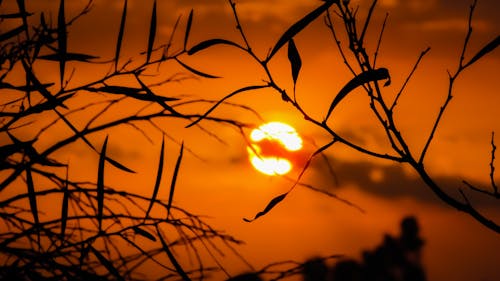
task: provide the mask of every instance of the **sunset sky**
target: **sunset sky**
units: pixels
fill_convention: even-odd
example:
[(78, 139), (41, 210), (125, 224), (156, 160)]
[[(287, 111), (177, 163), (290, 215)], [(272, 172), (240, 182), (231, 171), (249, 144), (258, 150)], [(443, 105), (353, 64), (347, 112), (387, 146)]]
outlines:
[[(176, 141), (166, 140), (166, 179), (171, 176), (181, 140), (190, 151), (183, 160), (174, 202), (195, 213), (210, 216), (209, 222), (246, 242), (239, 250), (257, 269), (271, 262), (291, 259), (302, 260), (321, 255), (342, 254), (359, 259), (362, 250), (374, 249), (382, 240), (385, 233), (399, 234), (399, 221), (406, 215), (415, 215), (420, 223), (425, 244), (423, 258), (429, 280), (499, 280), (500, 240), (497, 234), (440, 201), (408, 166), (374, 159), (337, 143), (326, 152), (336, 176), (329, 173), (321, 157), (317, 158), (305, 174), (303, 181), (344, 198), (364, 209), (366, 214), (337, 200), (299, 186), (280, 204), (268, 214), (251, 223), (244, 222), (241, 218), (251, 218), (265, 207), (271, 199), (289, 189), (292, 182), (283, 178), (264, 175), (253, 169), (248, 160), (245, 138), (233, 127), (201, 121), (201, 125), (219, 138), (213, 137), (197, 127), (185, 128), (188, 122), (171, 119), (160, 123)], [(368, 54), (373, 55), (384, 16), (388, 16), (377, 65), (389, 69), (392, 82), (383, 92), (391, 100), (400, 88), (421, 52), (431, 46), (400, 100), (394, 114), (401, 132), (417, 156), (424, 145), (440, 107), (445, 100), (448, 80), (447, 71), (455, 72), (463, 44), (471, 0), (379, 0), (366, 39)], [(458, 188), (465, 189), (480, 210), (499, 223), (500, 209), (498, 201), (471, 194), (461, 182), (466, 180), (488, 188), (492, 130), (496, 132), (496, 143), (500, 148), (500, 76), (500, 52), (495, 50), (463, 73), (456, 83), (454, 95), (426, 157), (425, 166), (453, 197), (460, 198)], [(297, 100), (310, 115), (318, 119), (323, 118), (333, 97), (352, 77), (342, 61), (331, 34), (320, 17), (294, 38), (302, 60), (302, 67), (296, 85)], [(201, 71), (223, 77), (217, 79), (195, 78), (165, 85), (156, 89), (158, 94), (186, 99), (220, 99), (237, 88), (260, 83), (266, 78), (262, 70), (247, 54), (226, 46), (217, 46), (191, 56), (181, 56), (182, 61)], [(194, 9), (189, 47), (209, 38), (223, 38), (243, 44), (227, 0), (158, 0), (158, 34), (154, 45), (159, 46), (167, 42), (177, 17), (181, 16), (172, 51), (181, 48), (189, 10)], [(239, 0), (236, 7), (241, 23), (250, 44), (260, 58), (264, 58), (287, 28), (323, 2), (315, 0)], [(231, 118), (258, 126), (265, 122), (279, 121), (291, 124), (304, 139), (301, 164), (316, 148), (330, 142), (331, 136), (307, 121), (277, 93), (270, 90), (259, 90), (241, 94), (228, 101), (252, 107), (264, 120), (240, 108), (221, 106), (210, 115)], [(162, 135), (150, 128), (153, 144), (131, 128), (118, 128), (109, 133), (109, 153), (138, 172), (134, 175), (109, 174), (114, 187), (142, 192), (149, 197), (153, 184)], [(102, 61), (113, 60), (123, 1), (96, 0), (91, 11), (69, 27), (68, 50), (99, 56)], [(344, 100), (330, 117), (329, 125), (345, 138), (370, 149), (383, 153), (391, 151), (384, 132), (374, 118), (365, 92), (358, 90)], [(122, 61), (137, 58), (146, 47), (153, 1), (129, 0)], [(468, 59), (500, 33), (500, 2), (496, 0), (479, 0), (473, 18), (473, 32), (466, 54)], [(75, 143), (56, 155), (76, 166), (70, 170), (70, 177), (94, 180), (98, 157), (81, 144)], [(273, 76), (281, 87), (292, 93), (293, 85), (286, 49), (282, 48), (270, 64)], [(84, 65), (70, 62), (68, 69), (75, 71), (72, 86), (97, 78), (109, 69), (109, 65)], [(53, 22), (57, 22), (58, 1), (27, 1), (28, 11), (37, 12), (44, 11)], [(210, 109), (211, 103), (178, 107), (181, 112), (200, 113)], [(225, 260), (232, 275), (249, 269), (229, 256)], [(67, 19), (81, 10), (86, 1), (67, 1)], [(58, 81), (57, 65), (38, 70), (44, 79)], [(161, 69), (160, 78), (185, 70), (172, 62)], [(365, 18), (371, 1), (359, 0), (359, 17)], [(332, 14), (344, 48), (346, 42), (339, 17)], [(39, 144), (42, 148), (56, 139), (58, 135), (46, 134)], [(0, 8), (5, 11), (16, 8), (15, 2), (6, 0)], [(104, 134), (89, 137), (99, 148)], [(160, 197), (167, 198), (167, 183)], [(299, 167), (288, 176), (297, 178)], [(500, 183), (498, 172), (495, 180)]]

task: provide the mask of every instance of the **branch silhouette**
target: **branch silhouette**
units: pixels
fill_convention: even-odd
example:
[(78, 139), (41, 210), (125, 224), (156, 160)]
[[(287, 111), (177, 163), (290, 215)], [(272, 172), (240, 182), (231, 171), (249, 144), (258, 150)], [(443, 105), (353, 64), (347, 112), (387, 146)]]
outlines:
[[(365, 45), (367, 31), (378, 1), (372, 1), (361, 29), (359, 27), (361, 21), (356, 9), (350, 1), (340, 1), (328, 0), (293, 24), (283, 33), (266, 58), (260, 58), (253, 50), (238, 16), (235, 1), (229, 0), (237, 27), (236, 27), (245, 43), (245, 47), (224, 39), (200, 42), (194, 53), (222, 44), (242, 50), (260, 65), (265, 74), (268, 88), (272, 89), (287, 103), (305, 119), (331, 136), (332, 140), (330, 147), (344, 145), (367, 156), (391, 161), (411, 166), (434, 194), (446, 204), (471, 216), (480, 223), (495, 232), (500, 233), (500, 225), (474, 207), (462, 191), (463, 198), (457, 199), (436, 182), (430, 172), (424, 165), (427, 153), (434, 139), (442, 119), (453, 97), (455, 83), (462, 75), (464, 70), (484, 59), (486, 55), (494, 51), (500, 43), (498, 36), (485, 45), (468, 61), (465, 58), (467, 48), (470, 44), (470, 39), (472, 32), (472, 17), (476, 7), (476, 0), (471, 4), (468, 21), (468, 28), (457, 67), (454, 73), (450, 73), (446, 97), (432, 125), (432, 129), (424, 142), (422, 150), (418, 151), (409, 145), (407, 140), (401, 133), (395, 114), (400, 97), (404, 94), (407, 83), (411, 80), (421, 61), (431, 48), (422, 51), (415, 64), (394, 99), (390, 100), (384, 92), (391, 82), (390, 75), (390, 68), (375, 67), (376, 60), (386, 23), (387, 15), (384, 20), (374, 55), (369, 54)], [(297, 100), (295, 96), (295, 85), (300, 72), (300, 53), (294, 42), (296, 36), (312, 22), (324, 15), (326, 26), (333, 35), (334, 42), (345, 65), (354, 77), (341, 89), (331, 102), (330, 107), (323, 120), (317, 120), (312, 117), (312, 112), (307, 112)], [(357, 87), (363, 88), (370, 101), (371, 111), (377, 119), (392, 147), (392, 152), (388, 154), (380, 153), (369, 148), (344, 138), (329, 123), (329, 117), (335, 115), (335, 108), (340, 102), (348, 103), (343, 99)], [(288, 55), (294, 84), (294, 97), (290, 97), (285, 89), (277, 83), (279, 79), (269, 68), (269, 64), (278, 53), (283, 45), (289, 43)], [(493, 191), (491, 192), (479, 189), (465, 182), (470, 189), (478, 191), (483, 195), (498, 199), (498, 192), (494, 179), (494, 159), (495, 145), (492, 137), (492, 158), (490, 166), (490, 175)], [(257, 214), (256, 218), (268, 213), (286, 197), (282, 194), (270, 200), (264, 211)], [(217, 103), (195, 122), (200, 122), (216, 109)], [(339, 40), (340, 32), (348, 39), (347, 48)], [(252, 89), (252, 86), (246, 86), (243, 90), (232, 93), (224, 98), (225, 100), (247, 89)], [(333, 25), (332, 13), (340, 20), (340, 24)], [(385, 81), (382, 85), (381, 80)]]

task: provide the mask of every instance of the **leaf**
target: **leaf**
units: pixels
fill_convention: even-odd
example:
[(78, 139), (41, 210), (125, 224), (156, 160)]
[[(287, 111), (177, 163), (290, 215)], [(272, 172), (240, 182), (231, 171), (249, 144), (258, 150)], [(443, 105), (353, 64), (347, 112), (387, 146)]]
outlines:
[(165, 242), (159, 230), (158, 225), (156, 225), (157, 233), (159, 238), (162, 245), (163, 250), (164, 250), (177, 272), (181, 276), (184, 281), (191, 281), (191, 280), (187, 274), (183, 269), (176, 259), (175, 257), (169, 248), (168, 244)]
[(102, 147), (100, 154), (98, 167), (97, 190), (97, 216), (99, 231), (100, 233), (102, 230), (102, 223), (104, 203), (104, 167), (106, 156), (106, 149), (108, 140), (108, 136), (106, 136), (105, 140)]
[[(114, 94), (121, 94), (132, 98), (141, 100), (150, 101), (153, 99), (149, 98), (148, 98), (146, 94), (141, 94), (141, 92), (147, 92), (140, 88), (136, 88), (121, 86), (102, 86), (104, 87), (94, 88), (86, 88), (86, 90), (94, 92), (104, 92)], [(160, 96), (156, 96), (157, 99), (164, 101), (175, 101), (180, 100), (177, 98), (168, 97)]]
[(302, 62), (299, 54), (295, 44), (292, 37), (289, 42), (288, 45), (288, 58), (290, 62), (291, 66), (293, 82), (294, 82), (294, 88), (301, 68)]
[(0, 34), (0, 42), (4, 41), (19, 34), (24, 31), (24, 26), (22, 25), (18, 27), (17, 27), (6, 32), (2, 34)]
[(159, 189), (161, 182), (163, 168), (164, 158), (164, 137), (163, 135), (159, 162), (158, 167), (157, 173), (156, 180), (152, 196), (150, 200), (150, 203), (146, 212), (145, 216), (145, 220), (147, 219), (150, 212), (156, 200)]
[(231, 41), (223, 39), (215, 38), (216, 39), (211, 39), (204, 41), (201, 42), (191, 48), (187, 51), (188, 55), (192, 55), (198, 52), (208, 48), (212, 46), (221, 44), (234, 46), (239, 48), (243, 48), (239, 45)]
[(260, 212), (256, 214), (256, 216), (252, 219), (248, 219), (244, 218), (243, 220), (246, 222), (251, 222), (262, 216), (266, 214), (270, 211), (279, 203), (288, 195), (288, 192), (287, 192), (276, 197), (270, 201), (263, 211)]
[(136, 172), (127, 167), (113, 159), (106, 156), (106, 161), (108, 162), (115, 167), (126, 172), (132, 173), (136, 173)]
[(151, 55), (155, 38), (156, 33), (157, 19), (157, 12), (156, 14), (157, 5), (156, 0), (155, 0), (153, 4), (153, 8), (152, 13), (150, 25), (148, 42), (147, 55), (146, 61), (149, 62), (150, 60)]
[(269, 87), (269, 85), (251, 85), (253, 86), (249, 86), (241, 88), (232, 92), (216, 102), (212, 107), (194, 121), (185, 127), (188, 128), (196, 124), (205, 118), (214, 110), (221, 104), (226, 100), (240, 93), (247, 91), (265, 88)]
[(16, 13), (4, 14), (0, 14), (0, 19), (10, 19), (26, 17), (34, 15), (32, 14), (34, 13), (29, 13), (25, 12), (23, 13)]
[(28, 30), (27, 16), (29, 16), (29, 15), (26, 11), (25, 5), (25, 1), (23, 0), (16, 0), (19, 10), (21, 15), (25, 33), (26, 34), (26, 38), (28, 39), (30, 38)]
[(61, 87), (63, 87), (64, 74), (65, 70), (66, 55), (67, 49), (67, 38), (66, 27), (64, 6), (65, 0), (60, 0), (60, 4), (58, 14), (58, 27), (57, 31), (58, 35), (58, 51), (59, 55), (60, 73), (60, 77)]
[(187, 43), (190, 32), (191, 27), (192, 23), (193, 15), (193, 9), (191, 9), (190, 14), (189, 14), (187, 23), (186, 28), (184, 40), (184, 50), (186, 50)]
[(500, 36), (497, 36), (497, 37), (487, 44), (474, 56), (471, 59), (464, 67), (466, 67), (474, 63), (482, 57), (487, 54), (491, 52), (495, 49), (500, 45)]
[(151, 97), (154, 101), (161, 105), (163, 108), (169, 111), (174, 114), (178, 115), (179, 116), (183, 116), (172, 107), (168, 105), (160, 98), (152, 92), (146, 84), (143, 83), (141, 79), (137, 78), (137, 80), (141, 86), (144, 91), (146, 92), (147, 96)]
[(89, 246), (92, 251), (97, 258), (100, 262), (116, 279), (117, 280), (125, 280), (120, 274), (118, 270), (113, 266), (112, 262), (107, 259), (97, 250), (94, 247), (90, 246)]
[(333, 4), (337, 1), (329, 0), (305, 16), (297, 22), (290, 27), (281, 37), (275, 45), (268, 57), (265, 61), (269, 61), (283, 45), (290, 41), (292, 38), (314, 20), (317, 18)]
[(132, 227), (135, 233), (148, 239), (152, 241), (156, 241), (156, 238), (150, 233), (144, 230), (137, 226)]
[(30, 207), (34, 220), (34, 224), (37, 229), (39, 225), (39, 219), (38, 214), (36, 197), (36, 193), (34, 189), (34, 185), (32, 177), (31, 168), (29, 163), (27, 163), (26, 166), (26, 178), (28, 195)]
[(68, 61), (90, 62), (91, 59), (95, 59), (100, 57), (85, 54), (77, 53), (66, 53), (65, 57), (64, 58), (62, 58), (60, 54), (56, 53), (57, 54), (52, 54), (40, 56), (38, 58), (45, 60), (54, 61), (59, 61), (63, 59), (67, 62)]
[(120, 27), (117, 40), (115, 55), (115, 71), (117, 70), (118, 66), (118, 62), (120, 54), (124, 31), (126, 19), (127, 10), (127, 6), (128, 0), (125, 0), (122, 14), (121, 18)]
[(327, 114), (324, 120), (326, 121), (329, 117), (334, 109), (340, 102), (344, 98), (351, 92), (358, 87), (366, 83), (372, 82), (380, 80), (387, 79), (386, 86), (390, 80), (390, 76), (388, 70), (385, 68), (380, 68), (378, 69), (365, 71), (351, 79), (339, 92), (332, 102), (329, 109)]
[(169, 216), (174, 194), (175, 187), (178, 174), (180, 167), (181, 161), (183, 156), (184, 142), (182, 142), (178, 158), (176, 162), (172, 179), (171, 184), (169, 196), (167, 206), (167, 218)]
[(67, 107), (59, 100), (58, 100), (53, 96), (51, 94), (46, 88), (36, 77), (32, 71), (31, 67), (24, 61), (26, 60), (21, 60), (23, 66), (26, 73), (27, 73), (29, 78), (36, 90), (50, 102), (54, 110), (57, 106), (61, 106), (67, 109)]
[(193, 68), (187, 65), (181, 61), (176, 57), (175, 58), (175, 59), (178, 63), (189, 71), (199, 76), (201, 76), (207, 78), (220, 78), (220, 77), (204, 73)]
[(68, 213), (68, 202), (69, 198), (68, 181), (68, 170), (66, 170), (66, 178), (63, 193), (63, 198), (61, 212), (61, 232), (60, 237), (61, 235), (61, 241), (63, 241), (65, 236), (65, 232), (67, 223)]

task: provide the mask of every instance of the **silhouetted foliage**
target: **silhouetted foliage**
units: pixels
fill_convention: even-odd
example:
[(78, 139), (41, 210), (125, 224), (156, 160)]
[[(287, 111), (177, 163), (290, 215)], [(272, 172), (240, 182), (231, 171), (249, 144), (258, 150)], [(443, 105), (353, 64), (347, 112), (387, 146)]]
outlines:
[[(164, 166), (165, 138), (178, 142), (155, 122), (161, 119), (191, 120), (199, 114), (183, 114), (176, 108), (185, 103), (214, 103), (209, 100), (181, 100), (177, 97), (155, 94), (155, 87), (192, 78), (196, 76), (213, 77), (194, 69), (178, 59), (186, 53), (186, 45), (193, 16), (189, 14), (183, 50), (171, 53), (172, 35), (167, 45), (157, 46), (157, 5), (153, 3), (146, 49), (135, 59), (123, 60), (122, 53), (128, 2), (124, 1), (114, 56), (111, 60), (106, 61), (94, 55), (72, 52), (67, 41), (74, 22), (91, 11), (92, 0), (73, 18), (68, 18), (65, 9), (66, 0), (60, 0), (55, 21), (40, 12), (26, 12), (25, 0), (17, 0), (18, 14), (1, 14), (0, 55), (0, 91), (2, 95), (0, 109), (0, 169), (1, 173), (0, 190), (2, 196), (0, 202), (1, 231), (0, 236), (0, 280), (132, 280), (149, 278), (143, 268), (153, 266), (160, 268), (153, 275), (161, 280), (204, 278), (212, 272), (224, 270), (216, 256), (224, 249), (235, 251), (232, 247), (242, 242), (211, 227), (200, 216), (193, 214), (174, 203), (174, 193), (185, 145), (179, 141), (180, 151), (175, 167)], [(114, 128), (127, 126), (143, 135), (145, 139), (154, 143), (144, 128), (147, 124), (163, 135), (155, 183), (151, 190), (151, 196), (128, 191), (121, 187), (112, 187), (108, 178), (109, 170), (118, 169), (119, 173), (136, 173), (131, 166), (111, 158), (109, 148), (114, 146), (113, 137), (108, 134)], [(86, 181), (73, 180), (67, 175), (72, 166), (56, 156), (58, 152), (81, 141), (91, 154), (98, 157), (98, 166), (86, 168), (95, 171), (95, 177)], [(68, 71), (80, 63), (100, 67), (104, 64), (110, 67), (108, 72), (92, 81), (79, 84), (73, 82), (73, 74)], [(167, 200), (160, 199), (162, 176), (165, 169), (173, 169), (173, 175)], [(175, 73), (165, 79), (160, 72), (173, 72), (163, 66), (166, 61), (177, 62), (192, 74)], [(50, 200), (60, 216), (50, 215), (38, 206), (41, 199)], [(55, 64), (60, 72), (55, 82), (43, 74), (44, 69)], [(215, 118), (215, 122), (240, 128), (245, 125), (231, 119)], [(179, 255), (191, 255), (194, 259), (188, 266), (179, 261)], [(125, 103), (131, 101), (143, 108), (137, 111), (127, 109)], [(53, 132), (61, 123), (70, 134)], [(201, 257), (204, 252), (211, 256), (213, 266)], [(10, 23), (20, 19), (23, 25), (12, 28)], [(124, 78), (136, 85), (116, 83)], [(149, 76), (157, 76), (156, 83), (147, 82)], [(112, 118), (104, 118), (105, 113), (114, 112)], [(75, 117), (81, 111), (88, 115)]]
[[(481, 48), (470, 60), (466, 61), (465, 56), (472, 32), (472, 16), (476, 6), (476, 0), (472, 3), (468, 20), (468, 27), (458, 65), (454, 72), (449, 72), (449, 82), (445, 100), (440, 109), (424, 142), (423, 147), (419, 146), (412, 147), (402, 133), (394, 114), (398, 101), (419, 64), (430, 48), (423, 50), (409, 75), (394, 98), (384, 92), (391, 83), (390, 68), (377, 66), (377, 58), (386, 21), (385, 19), (373, 54), (369, 53), (366, 45), (365, 36), (378, 0), (373, 0), (363, 24), (357, 9), (350, 1), (328, 0), (293, 24), (284, 32), (266, 57), (261, 58), (252, 47), (240, 22), (235, 1), (229, 0), (237, 26), (237, 30), (246, 45), (242, 45), (224, 40), (204, 41), (196, 45), (196, 52), (222, 44), (244, 51), (246, 56), (254, 60), (261, 68), (264, 78), (258, 79), (264, 83), (243, 87), (225, 96), (221, 101), (224, 101), (239, 94), (259, 89), (269, 89), (274, 91), (299, 114), (312, 124), (330, 136), (331, 140), (313, 153), (295, 182), (287, 192), (271, 199), (264, 209), (255, 215), (254, 220), (268, 213), (284, 199), (300, 182), (302, 176), (313, 158), (335, 145), (343, 145), (371, 157), (409, 165), (440, 200), (452, 207), (471, 216), (480, 223), (495, 232), (500, 232), (500, 226), (491, 218), (473, 206), (466, 194), (459, 187), (458, 191), (463, 198), (458, 199), (437, 182), (426, 168), (424, 164), (428, 150), (431, 145), (442, 118), (453, 96), (455, 81), (462, 76), (464, 71), (497, 48), (500, 42), (498, 35)], [(334, 42), (345, 65), (353, 77), (331, 100), (329, 109), (322, 120), (314, 118), (314, 112), (307, 112), (296, 98), (295, 88), (301, 66), (300, 51), (296, 46), (294, 37), (301, 32), (312, 22), (323, 16), (327, 27), (333, 36)], [(343, 136), (330, 123), (335, 107), (357, 88), (363, 88), (369, 100), (370, 109), (384, 132), (386, 138), (392, 149), (389, 153), (375, 151), (363, 144), (358, 143)], [(269, 66), (285, 43), (289, 43), (288, 56), (290, 62), (294, 96), (290, 96), (285, 87), (278, 84), (279, 79)], [(497, 186), (494, 179), (494, 167), (495, 151), (494, 134), (492, 134), (492, 144), (490, 168), (491, 190), (479, 188), (464, 181), (471, 190), (493, 199), (500, 199)], [(209, 109), (188, 127), (201, 121), (209, 116), (221, 104), (217, 103)], [(342, 45), (340, 37), (347, 39), (347, 46)], [(333, 14), (340, 23), (334, 26)], [(249, 222), (253, 220), (244, 219)]]
[[(153, 2), (144, 50), (132, 59), (122, 57), (129, 2), (124, 0), (113, 58), (101, 58), (93, 54), (73, 52), (68, 42), (74, 22), (91, 11), (92, 0), (75, 16), (68, 18), (64, 0), (59, 1), (57, 13), (53, 19), (45, 14), (28, 11), (24, 0), (16, 0), (17, 13), (0, 15), (0, 90), (2, 94), (0, 108), (0, 195), (0, 213), (2, 228), (0, 235), (0, 279), (11, 280), (134, 280), (149, 279), (141, 268), (152, 265), (160, 269), (154, 273), (158, 280), (176, 280), (207, 279), (213, 271), (221, 271), (230, 277), (216, 257), (225, 250), (236, 252), (237, 257), (243, 259), (234, 249), (241, 241), (212, 227), (201, 217), (175, 204), (173, 198), (184, 152), (192, 152), (158, 125), (157, 120), (177, 120), (204, 130), (202, 123), (207, 121), (232, 126), (241, 131), (251, 125), (232, 119), (214, 117), (213, 113), (234, 96), (250, 91), (272, 89), (307, 120), (330, 135), (331, 141), (318, 148), (306, 163), (289, 191), (273, 198), (253, 219), (266, 215), (297, 186), (316, 188), (299, 181), (313, 158), (335, 145), (341, 144), (372, 157), (408, 164), (415, 170), (431, 190), (445, 203), (468, 214), (493, 231), (500, 232), (498, 224), (474, 208), (462, 191), (462, 199), (456, 199), (443, 190), (424, 167), (424, 160), (445, 111), (452, 97), (454, 83), (466, 69), (497, 48), (499, 43), (498, 36), (485, 45), (468, 62), (464, 57), (472, 30), (471, 25), (475, 2), (470, 8), (469, 26), (458, 67), (449, 77), (448, 93), (421, 151), (411, 148), (401, 134), (393, 115), (397, 102), (418, 64), (428, 51), (424, 50), (396, 97), (389, 103), (382, 90), (390, 84), (390, 69), (376, 66), (377, 49), (372, 57), (365, 49), (365, 34), (377, 0), (373, 2), (362, 29), (357, 28), (360, 20), (350, 1), (326, 0), (287, 29), (263, 58), (259, 57), (251, 47), (240, 22), (234, 1), (229, 1), (243, 44), (215, 37), (192, 45), (189, 40), (195, 14), (192, 10), (186, 18), (181, 50), (172, 51), (173, 34), (177, 29), (180, 18), (176, 22), (171, 36), (165, 44), (159, 45), (157, 0)], [(314, 119), (295, 98), (295, 85), (300, 82), (302, 60), (295, 36), (322, 16), (334, 37), (336, 46), (353, 76), (331, 101), (325, 101), (330, 107), (322, 120)], [(221, 45), (242, 50), (259, 64), (266, 76), (260, 84), (242, 86), (218, 100), (190, 100), (183, 97), (157, 94), (156, 87), (196, 77), (211, 79), (219, 77), (192, 67), (184, 58)], [(420, 264), (420, 250), (423, 245), (415, 219), (409, 218), (403, 222), (402, 235), (396, 238), (387, 235), (382, 245), (373, 251), (365, 253), (363, 262), (340, 261), (333, 271), (334, 280), (426, 280)], [(109, 149), (114, 143), (110, 130), (127, 126), (155, 144), (143, 126), (149, 126), (162, 137), (155, 183), (147, 195), (127, 191), (108, 182), (108, 171), (131, 174), (135, 173), (132, 165), (118, 161), (110, 156)], [(379, 153), (342, 137), (328, 122), (338, 104), (355, 89), (361, 87), (366, 91), (373, 112), (382, 126), (393, 148), (392, 154)], [(230, 280), (260, 280), (261, 276), (269, 276), (276, 280), (303, 274), (308, 281), (328, 278), (329, 271), (324, 262), (341, 257), (334, 255), (305, 262), (286, 261), (271, 264), (258, 271), (236, 277)], [(85, 145), (85, 152), (98, 158), (97, 167), (88, 167), (95, 176), (85, 182), (68, 177), (71, 165), (56, 155), (76, 142)], [(294, 87), (293, 97), (279, 85), (269, 65), (286, 43)], [(70, 69), (82, 65), (108, 65), (109, 71), (101, 77), (77, 85)], [(494, 178), (495, 142), (492, 134), (490, 171), (491, 191), (478, 188), (464, 181), (471, 190), (496, 199), (500, 198)], [(180, 147), (175, 167), (164, 165), (165, 139), (175, 141)], [(38, 209), (41, 198), (61, 203), (56, 217)], [(164, 169), (173, 169), (167, 200), (159, 199)], [(347, 50), (337, 39), (338, 30), (332, 25), (332, 12), (341, 20), (348, 43)], [(211, 104), (205, 113), (185, 113), (181, 106), (189, 103)], [(186, 70), (188, 74), (175, 73), (165, 78), (159, 74), (171, 71), (165, 66), (168, 61)], [(43, 74), (45, 66), (56, 67), (58, 71), (56, 79)], [(123, 110), (125, 102), (132, 101), (141, 108), (135, 111)], [(192, 263), (185, 266), (178, 256), (190, 255)], [(61, 125), (68, 134), (53, 133)], [(202, 251), (208, 254), (214, 266), (202, 257)], [(352, 203), (325, 192), (330, 196), (355, 207)], [(155, 83), (149, 82), (151, 75), (158, 78)], [(127, 79), (129, 83), (119, 83), (120, 79)], [(248, 107), (236, 105), (242, 109), (252, 111)], [(111, 118), (104, 116), (110, 112), (114, 113)]]

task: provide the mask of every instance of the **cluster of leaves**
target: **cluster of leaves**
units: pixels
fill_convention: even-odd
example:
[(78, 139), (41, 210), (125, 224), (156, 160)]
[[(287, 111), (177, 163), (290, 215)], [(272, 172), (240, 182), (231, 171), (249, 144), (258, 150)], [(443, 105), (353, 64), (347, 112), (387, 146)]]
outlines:
[[(445, 203), (470, 215), (479, 222), (493, 231), (500, 232), (500, 226), (486, 215), (481, 213), (472, 205), (463, 191), (459, 189), (462, 198), (456, 198), (447, 192), (433, 178), (424, 165), (425, 156), (432, 142), (443, 115), (453, 96), (455, 81), (465, 70), (479, 61), (486, 55), (496, 49), (500, 43), (500, 35), (496, 37), (484, 46), (468, 60), (464, 59), (472, 30), (471, 24), (476, 2), (471, 5), (467, 32), (458, 66), (454, 73), (449, 73), (449, 86), (445, 101), (441, 107), (421, 152), (411, 147), (401, 133), (394, 114), (398, 101), (423, 57), (427, 54), (430, 48), (425, 49), (420, 55), (412, 70), (394, 98), (388, 99), (389, 94), (384, 94), (384, 89), (392, 83), (388, 68), (377, 66), (377, 57), (386, 20), (384, 20), (373, 55), (368, 52), (365, 46), (365, 38), (377, 1), (373, 1), (363, 22), (359, 17), (358, 8), (348, 1), (340, 0), (327, 0), (288, 28), (282, 35), (264, 58), (259, 57), (249, 43), (239, 20), (234, 1), (229, 0), (240, 35), (244, 45), (224, 39), (210, 39), (199, 43), (189, 50), (188, 54), (192, 55), (210, 47), (225, 45), (239, 49), (258, 63), (265, 74), (264, 83), (257, 85), (247, 85), (228, 94), (199, 118), (189, 125), (193, 125), (208, 117), (222, 102), (238, 94), (254, 90), (266, 88), (274, 90), (288, 104), (308, 121), (330, 135), (332, 140), (314, 152), (306, 163), (299, 177), (288, 191), (272, 199), (262, 211), (257, 213), (253, 219), (244, 219), (249, 222), (265, 215), (284, 199), (300, 183), (300, 179), (314, 157), (336, 144), (344, 145), (368, 156), (408, 165), (413, 168), (434, 194)], [(294, 41), (295, 36), (301, 32), (315, 20), (322, 16), (335, 41), (339, 53), (353, 78), (342, 87), (330, 102), (330, 107), (322, 120), (314, 119), (311, 113), (305, 111), (296, 98), (295, 86), (303, 63)], [(369, 99), (372, 112), (385, 132), (386, 137), (392, 148), (392, 153), (381, 153), (343, 137), (328, 123), (338, 104), (357, 88), (363, 88)], [(288, 45), (288, 54), (294, 86), (292, 97), (284, 88), (277, 84), (277, 80), (269, 67), (269, 63), (285, 45)], [(472, 190), (493, 198), (499, 199), (497, 186), (494, 181), (494, 162), (495, 144), (492, 136), (491, 177), (492, 191), (481, 189), (464, 182)], [(339, 32), (343, 32), (348, 43), (346, 47), (341, 44)], [(332, 13), (340, 20), (340, 24), (334, 27)]]
[[(154, 87), (198, 76), (209, 78), (215, 77), (199, 71), (182, 62), (181, 57), (187, 53), (187, 45), (193, 17), (192, 10), (187, 19), (183, 48), (175, 52), (171, 51), (173, 37), (180, 19), (178, 18), (171, 36), (166, 44), (157, 47), (157, 2), (153, 4), (146, 50), (136, 58), (124, 62), (121, 53), (127, 18), (127, 0), (124, 1), (114, 58), (103, 63), (98, 56), (68, 51), (68, 34), (73, 22), (89, 12), (93, 4), (91, 0), (74, 18), (66, 19), (65, 0), (60, 1), (55, 24), (42, 13), (28, 12), (24, 0), (16, 0), (18, 13), (0, 14), (0, 24), (6, 27), (0, 37), (0, 90), (1, 94), (0, 125), (0, 170), (1, 174), (0, 191), (0, 279), (19, 280), (50, 280), (142, 279), (142, 267), (152, 265), (161, 269), (154, 275), (160, 279), (201, 279), (212, 271), (224, 270), (217, 257), (222, 247), (234, 251), (233, 246), (242, 243), (233, 237), (211, 227), (201, 217), (173, 204), (174, 190), (185, 146), (168, 134), (155, 121), (164, 119), (189, 120), (200, 118), (200, 114), (183, 114), (176, 108), (188, 103), (213, 103), (207, 100), (194, 100), (184, 101), (179, 98), (155, 94)], [(127, 126), (139, 132), (152, 143), (150, 132), (143, 129), (147, 124), (166, 137), (179, 143), (180, 151), (173, 172), (168, 200), (158, 199), (164, 168), (165, 141), (162, 142), (155, 184), (151, 196), (112, 188), (106, 181), (107, 163), (124, 173), (136, 173), (132, 169), (110, 157), (107, 152), (109, 131), (114, 128)], [(68, 177), (69, 164), (58, 158), (57, 153), (76, 142), (85, 145), (91, 155), (99, 156), (96, 181), (75, 181)], [(81, 84), (72, 83), (73, 73), (68, 74), (71, 64), (106, 65), (110, 70), (103, 77)], [(188, 72), (175, 74), (154, 84), (145, 83), (145, 77), (157, 75), (150, 72), (168, 61), (175, 62)], [(38, 207), (41, 197), (55, 207), (61, 201), (59, 215), (47, 214)], [(59, 72), (58, 81), (47, 81), (42, 69), (58, 64)], [(178, 260), (177, 248), (194, 259), (189, 268), (184, 268)], [(215, 122), (241, 128), (245, 125), (229, 119), (209, 118)], [(137, 111), (124, 110), (126, 102), (131, 101), (142, 108)], [(110, 120), (102, 115), (116, 108), (118, 113)], [(91, 135), (104, 139), (100, 149)], [(70, 134), (55, 134), (49, 130), (68, 130)], [(207, 266), (203, 254), (212, 257), (211, 265)], [(73, 117), (83, 111), (88, 117)], [(18, 22), (22, 23), (18, 27), (8, 28)], [(115, 82), (129, 80), (126, 85)]]

